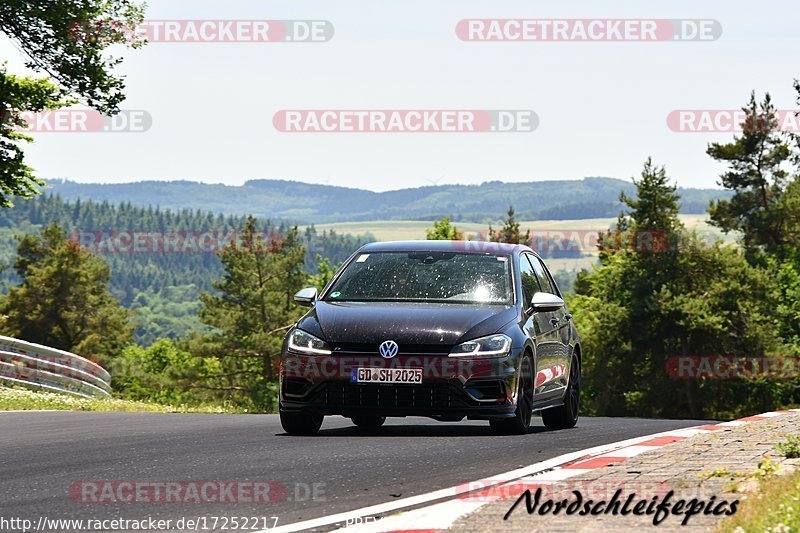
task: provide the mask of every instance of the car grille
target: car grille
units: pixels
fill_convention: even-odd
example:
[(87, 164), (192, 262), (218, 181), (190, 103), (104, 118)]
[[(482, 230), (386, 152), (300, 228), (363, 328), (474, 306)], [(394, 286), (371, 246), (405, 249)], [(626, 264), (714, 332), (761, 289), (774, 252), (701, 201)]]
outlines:
[[(399, 355), (432, 355), (434, 354), (447, 355), (451, 350), (453, 346), (445, 344), (411, 344), (401, 343), (399, 347)], [(337, 354), (356, 354), (360, 355), (367, 354), (378, 355), (380, 343), (333, 343), (333, 351)]]
[(465, 407), (477, 404), (468, 398), (463, 391), (456, 387), (447, 383), (425, 383), (417, 385), (393, 385), (357, 384), (341, 381), (331, 381), (323, 384), (311, 398), (313, 404), (335, 407), (377, 407), (423, 409), (443, 409)]

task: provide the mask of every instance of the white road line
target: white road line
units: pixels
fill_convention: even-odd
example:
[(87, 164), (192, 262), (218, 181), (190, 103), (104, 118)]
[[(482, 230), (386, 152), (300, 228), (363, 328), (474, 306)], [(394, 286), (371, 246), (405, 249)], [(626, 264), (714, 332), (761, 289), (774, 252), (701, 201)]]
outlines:
[(583, 458), (588, 455), (598, 455), (629, 446), (633, 446), (650, 439), (662, 436), (672, 436), (676, 431), (667, 431), (594, 447), (569, 453), (544, 461), (476, 481), (419, 495), (336, 514), (277, 527), (273, 529), (258, 531), (254, 533), (286, 533), (346, 523), (348, 519), (353, 520), (364, 517), (382, 515), (411, 507), (427, 504), (475, 491), (477, 487), (484, 489), (550, 469)]
[(452, 526), (454, 517), (464, 516), (476, 511), (487, 502), (483, 501), (467, 501), (459, 499), (446, 501), (408, 512), (402, 512), (383, 519), (348, 527), (344, 530), (354, 533), (381, 533), (387, 531), (398, 531), (419, 530), (423, 524), (425, 530), (445, 530)]

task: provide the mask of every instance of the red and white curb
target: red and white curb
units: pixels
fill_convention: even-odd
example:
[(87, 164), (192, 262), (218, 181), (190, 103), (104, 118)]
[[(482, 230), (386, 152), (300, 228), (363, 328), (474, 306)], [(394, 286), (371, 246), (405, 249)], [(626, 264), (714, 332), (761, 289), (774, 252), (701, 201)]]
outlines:
[(800, 412), (800, 408), (765, 413), (728, 422), (667, 431), (608, 444), (565, 454), (539, 463), (487, 478), (424, 494), (328, 516), (276, 527), (268, 531), (273, 533), (292, 532), (313, 529), (330, 529), (339, 525), (344, 530), (355, 533), (413, 532), (434, 532), (446, 530), (460, 518), (477, 510), (484, 505), (519, 493), (521, 488), (552, 484), (596, 469), (623, 462), (627, 459), (685, 439), (697, 434), (721, 430), (793, 412)]

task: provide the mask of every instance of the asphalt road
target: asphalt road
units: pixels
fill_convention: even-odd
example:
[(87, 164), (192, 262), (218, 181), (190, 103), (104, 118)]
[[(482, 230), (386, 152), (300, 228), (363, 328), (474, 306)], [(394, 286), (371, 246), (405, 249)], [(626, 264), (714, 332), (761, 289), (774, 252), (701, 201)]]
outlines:
[[(318, 437), (289, 437), (283, 433), (276, 415), (195, 415), (126, 413), (33, 412), (0, 414), (0, 518), (112, 519), (179, 518), (216, 517), (278, 517), (278, 526), (441, 489), (504, 472), (573, 451), (630, 438), (700, 424), (704, 422), (613, 418), (582, 418), (576, 429), (548, 432), (535, 417), (536, 428), (526, 436), (492, 437), (486, 422), (439, 423), (421, 418), (391, 419), (379, 435), (366, 434), (341, 417), (327, 418)], [(80, 503), (82, 481), (144, 481), (271, 480), (276, 502), (252, 504), (108, 503), (113, 497), (105, 497), (105, 503)], [(74, 499), (68, 491), (77, 484), (81, 488)]]

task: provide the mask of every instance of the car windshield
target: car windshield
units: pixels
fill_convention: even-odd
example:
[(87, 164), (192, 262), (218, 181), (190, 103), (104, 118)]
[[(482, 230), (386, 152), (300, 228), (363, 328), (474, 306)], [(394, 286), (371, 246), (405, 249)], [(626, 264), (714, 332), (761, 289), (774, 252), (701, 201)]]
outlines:
[(413, 251), (409, 252), (392, 252), (362, 253), (349, 264), (327, 294), (326, 301), (416, 301), (460, 303), (512, 304), (512, 294), (509, 255), (477, 254), (450, 252)]

